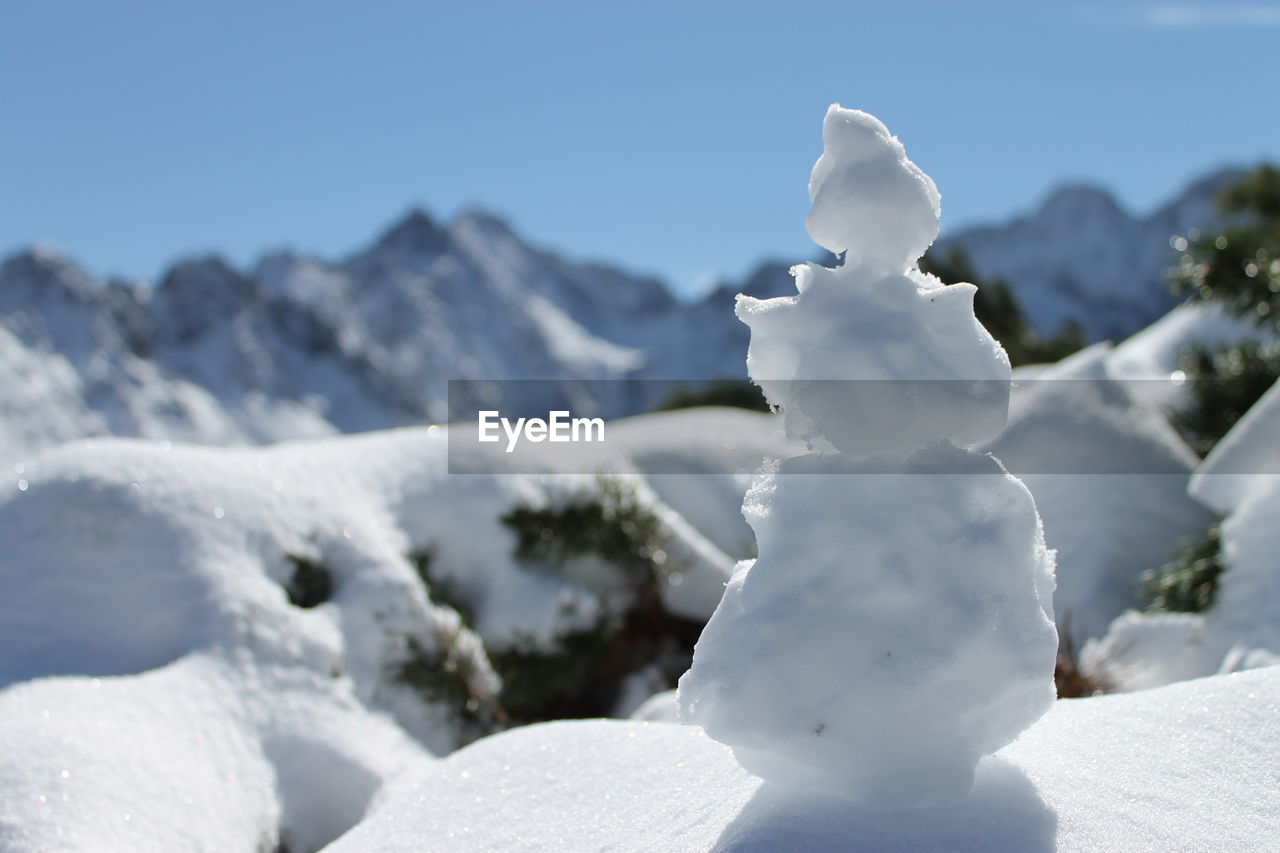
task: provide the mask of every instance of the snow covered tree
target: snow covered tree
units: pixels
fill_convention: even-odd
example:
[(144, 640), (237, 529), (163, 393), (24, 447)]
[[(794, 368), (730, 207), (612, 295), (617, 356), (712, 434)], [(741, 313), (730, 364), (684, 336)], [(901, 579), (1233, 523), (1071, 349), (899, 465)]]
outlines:
[(907, 158), (900, 142), (874, 116), (833, 105), (825, 117), (823, 154), (811, 173), (808, 230), (817, 243), (846, 259), (834, 270), (809, 263), (795, 268), (796, 295), (764, 300), (739, 295), (736, 312), (751, 328), (748, 373), (785, 416), (788, 431), (808, 442), (812, 452), (782, 462), (749, 491), (742, 510), (756, 533), (760, 556), (740, 564), (697, 645), (692, 667), (679, 682), (680, 715), (730, 747), (746, 769), (776, 784), (836, 791), (867, 807), (926, 807), (959, 799), (971, 789), (978, 760), (1012, 741), (1053, 703), (1057, 638), (1052, 619), (1052, 564), (1031, 494), (991, 456), (964, 449), (999, 434), (1007, 417), (1011, 366), (1004, 352), (974, 316), (972, 284), (945, 285), (916, 266), (938, 232), (939, 197), (933, 182)]
[(1218, 302), (1235, 315), (1248, 318), (1258, 325), (1280, 330), (1280, 167), (1263, 165), (1241, 180), (1224, 188), (1218, 198), (1218, 205), (1225, 219), (1223, 230), (1189, 239), (1178, 237), (1173, 241), (1183, 252), (1174, 274), (1174, 289), (1203, 300)]
[[(1280, 168), (1265, 164), (1242, 179), (1222, 189), (1217, 202), (1226, 222), (1220, 232), (1173, 238), (1174, 246), (1184, 251), (1172, 275), (1175, 292), (1190, 294), (1191, 298), (1221, 304), (1229, 313), (1248, 319), (1263, 332), (1280, 333)], [(1181, 367), (1191, 381), (1188, 405), (1175, 415), (1174, 423), (1197, 452), (1205, 456), (1243, 413), (1249, 409), (1280, 376), (1280, 348), (1272, 341), (1247, 340), (1215, 348), (1192, 347), (1183, 355)]]

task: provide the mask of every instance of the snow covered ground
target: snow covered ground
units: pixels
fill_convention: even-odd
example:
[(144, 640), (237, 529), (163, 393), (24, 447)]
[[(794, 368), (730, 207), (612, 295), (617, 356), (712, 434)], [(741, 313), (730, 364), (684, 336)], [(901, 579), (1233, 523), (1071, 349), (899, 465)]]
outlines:
[[(406, 763), (449, 752), (480, 735), (475, 704), (491, 701), (500, 685), (488, 657), (519, 646), (523, 654), (556, 653), (561, 639), (617, 603), (583, 580), (538, 570), (512, 557), (512, 536), (499, 519), (514, 507), (549, 505), (594, 488), (593, 477), (508, 475), (447, 477), (444, 430), (421, 428), (260, 448), (218, 449), (116, 438), (73, 444), (29, 458), (20, 476), (0, 489), (0, 649), (0, 801), (0, 850), (239, 850), (314, 850), (358, 820), (375, 791)], [(660, 520), (673, 567), (661, 592), (665, 606), (690, 618), (706, 619), (728, 574), (730, 561), (639, 483), (638, 499)], [(403, 677), (406, 663), (433, 677), (434, 692)], [(421, 573), (423, 554), (429, 554), (432, 575)], [(453, 607), (468, 603), (469, 621)]]
[(858, 809), (842, 796), (792, 792), (774, 787), (745, 772), (728, 749), (694, 728), (664, 723), (600, 721), (543, 724), (495, 736), (397, 779), (361, 824), (327, 849), (337, 853), (506, 850), (814, 851), (1037, 853), (1041, 851), (1263, 851), (1272, 848), (1280, 797), (1274, 770), (1280, 762), (1280, 668), (1185, 683), (1143, 693), (1060, 702), (1017, 741), (981, 764), (970, 796), (955, 805), (905, 812)]
[[(182, 264), (153, 294), (93, 280), (56, 255), (37, 251), (5, 264), (0, 359), (14, 370), (0, 404), (0, 850), (276, 852), (425, 850), (1262, 850), (1274, 845), (1280, 752), (1280, 587), (1274, 518), (1280, 511), (1280, 386), (1273, 389), (1201, 464), (1167, 420), (1186, 392), (1169, 378), (1186, 343), (1238, 340), (1243, 325), (1205, 307), (1180, 308), (1129, 340), (1014, 372), (972, 313), (972, 288), (922, 277), (913, 261), (936, 234), (937, 192), (875, 118), (854, 114), (814, 170), (814, 236), (848, 257), (840, 269), (804, 268), (788, 297), (741, 301), (752, 330), (752, 370), (787, 416), (721, 409), (668, 412), (614, 421), (600, 475), (551, 459), (519, 459), (483, 474), (451, 474), (446, 426), (330, 436), (430, 413), (445, 375), (509, 375), (513, 363), (564, 381), (666, 368), (663, 321), (676, 310), (657, 285), (530, 250), (491, 216), (464, 214), (445, 231), (418, 213), (342, 266), (281, 255), (247, 276), (213, 260)], [(999, 397), (960, 400), (941, 417), (855, 422), (853, 408), (790, 381), (942, 377), (999, 383)], [(1219, 517), (1226, 568), (1215, 607), (1203, 614), (1140, 614), (1139, 575)], [(1052, 702), (1053, 615), (1084, 647), (1082, 667), (1120, 695)], [(567, 715), (559, 681), (594, 690), (592, 711), (634, 720), (527, 723)], [(469, 358), (459, 330), (499, 341), (485, 364)], [(696, 635), (711, 620), (679, 700), (671, 690)], [(520, 307), (512, 335), (489, 335), (490, 315)], [(287, 436), (312, 438), (260, 447), (195, 446)], [(850, 478), (875, 453), (894, 470)], [(486, 283), (478, 298), (451, 303), (471, 279)], [(707, 727), (677, 726), (677, 707)], [(649, 310), (633, 328), (615, 318)]]
[[(97, 439), (30, 456), (0, 494), (0, 676), (8, 687), (0, 692), (0, 850), (263, 850), (285, 838), (293, 851), (318, 848), (356, 824), (344, 846), (435, 840), (440, 849), (485, 849), (483, 840), (469, 847), (462, 832), (571, 832), (547, 817), (477, 827), (470, 816), (444, 825), (455, 800), (388, 823), (400, 786), (376, 793), (393, 779), (430, 779), (429, 764), (478, 735), (452, 705), (428, 702), (389, 675), (413, 636), (423, 649), (448, 644), (484, 690), (487, 654), (531, 633), (550, 641), (574, 622), (558, 606), (569, 596), (585, 614), (595, 605), (591, 589), (529, 572), (512, 558), (510, 534), (497, 519), (513, 506), (550, 503), (591, 485), (588, 476), (448, 476), (444, 431), (422, 428), (253, 448), (213, 449), (125, 439)], [(578, 792), (553, 786), (544, 796), (598, 797), (632, 805), (607, 811), (625, 849), (668, 845), (645, 808), (663, 808), (665, 792), (637, 802), (639, 789), (662, 775), (666, 789), (687, 794), (685, 849), (713, 849), (716, 843), (766, 849), (787, 814), (812, 815), (812, 830), (836, 834), (890, 832), (882, 817), (841, 824), (822, 800), (784, 805), (730, 763), (728, 751), (683, 729), (628, 729), (622, 724), (567, 724), (489, 739), (457, 756), (501, 754), (514, 788), (475, 797), (538, 796), (530, 779), (550, 773)], [(1231, 685), (1256, 683), (1234, 676), (1200, 682), (1182, 705), (1209, 710), (1181, 716), (1172, 700), (1121, 697), (1069, 703), (1000, 755), (1035, 757), (1018, 765), (1034, 784), (1010, 770), (982, 771), (963, 825), (990, 832), (983, 808), (1024, 807), (1058, 829), (1056, 849), (1083, 849), (1120, 835), (1120, 822), (1143, 819), (1145, 790), (1176, 799), (1180, 791), (1148, 786), (1144, 772), (1190, 774), (1200, 752), (1180, 764), (1135, 765), (1121, 777), (1111, 753), (1163, 755), (1160, 738), (1218, 749), (1212, 724), (1232, 727), (1231, 749), (1251, 749), (1252, 722), (1231, 715), (1276, 707), (1274, 690), (1258, 689), (1249, 703)], [(631, 471), (672, 470), (673, 456), (686, 459), (690, 475), (654, 474), (649, 494), (712, 588), (724, 583), (732, 561), (710, 539), (743, 556), (752, 545), (737, 507), (750, 478), (726, 472), (753, 468), (778, 438), (776, 416), (708, 408), (616, 422)], [(435, 601), (407, 554), (430, 547), (438, 581), (467, 591), (476, 615), (464, 626), (450, 607)], [(333, 571), (331, 598), (308, 609), (289, 603), (297, 557)], [(1207, 793), (1229, 784), (1246, 796), (1224, 838), (1242, 838), (1258, 796), (1250, 775), (1229, 778), (1225, 759), (1206, 768)], [(520, 757), (548, 730), (567, 765), (537, 772)], [(1068, 798), (1072, 773), (1112, 785), (1112, 804)], [(1220, 658), (1153, 681), (1216, 673)], [(1052, 545), (1055, 505), (1036, 494)], [(684, 784), (672, 768), (682, 760), (700, 782)], [(1161, 660), (1133, 660), (1125, 664), (1150, 674)], [(1097, 825), (1069, 814), (1102, 808)], [(1238, 503), (1265, 512), (1262, 492)], [(695, 598), (683, 603), (704, 618), (710, 607)], [(1116, 732), (1131, 732), (1135, 744), (1125, 753)], [(1139, 518), (1119, 499), (1107, 511)], [(1148, 545), (1153, 554), (1169, 544), (1152, 533)], [(595, 834), (569, 834), (591, 850)], [(1059, 719), (1075, 734), (1050, 735)], [(697, 520), (704, 535), (668, 505)], [(1201, 616), (1166, 619), (1202, 625)], [(1060, 584), (1072, 566), (1060, 561)]]
[(195, 654), (137, 676), (45, 678), (0, 691), (0, 849), (7, 851), (271, 851), (283, 842), (297, 850), (316, 850), (358, 821), (379, 788), (405, 768), (434, 760), (410, 737), (383, 715), (371, 713), (355, 696), (350, 684), (297, 667), (258, 665), (245, 656), (233, 661), (209, 654)]

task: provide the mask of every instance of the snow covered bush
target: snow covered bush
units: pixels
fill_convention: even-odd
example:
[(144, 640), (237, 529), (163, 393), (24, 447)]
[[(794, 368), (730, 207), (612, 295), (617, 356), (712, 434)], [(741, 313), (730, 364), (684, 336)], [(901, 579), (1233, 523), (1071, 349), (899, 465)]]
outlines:
[(907, 158), (900, 143), (872, 115), (832, 106), (824, 123), (824, 152), (812, 171), (808, 228), (815, 241), (846, 259), (834, 270), (810, 264), (795, 268), (797, 295), (766, 300), (738, 297), (738, 315), (752, 328), (748, 372), (785, 416), (787, 429), (820, 451), (784, 461), (749, 492), (742, 510), (756, 533), (760, 556), (740, 564), (701, 638), (677, 693), (681, 715), (730, 747), (745, 769), (783, 786), (825, 789), (873, 807), (925, 807), (960, 799), (970, 790), (979, 759), (1007, 744), (1051, 706), (1057, 639), (1052, 620), (1052, 561), (1030, 493), (992, 457), (962, 448), (997, 436), (1007, 416), (1010, 368), (1005, 354), (973, 315), (973, 285), (949, 285), (917, 271), (916, 262), (938, 233), (939, 196), (931, 180)]
[(1183, 252), (1173, 273), (1174, 289), (1195, 299), (1219, 303), (1231, 313), (1273, 331), (1280, 330), (1280, 169), (1271, 164), (1263, 164), (1236, 182), (1223, 188), (1217, 197), (1218, 207), (1224, 219), (1224, 228), (1211, 233), (1194, 234), (1174, 242)]
[[(593, 489), (593, 478), (506, 474), (450, 478), (442, 431), (414, 429), (260, 448), (216, 449), (119, 439), (73, 444), (26, 459), (22, 481), (0, 485), (0, 748), (0, 850), (80, 849), (253, 851), (318, 849), (360, 819), (378, 788), (408, 762), (427, 761), (513, 722), (498, 703), (504, 681), (494, 667), (528, 638), (541, 653), (555, 653), (554, 638), (600, 617), (600, 597), (574, 578), (524, 564), (513, 555), (517, 541), (499, 519), (515, 507), (549, 507)], [(721, 588), (730, 563), (638, 483), (626, 517), (659, 519), (658, 536), (684, 584), (664, 573), (654, 585), (665, 611), (695, 622), (711, 614), (702, 591)], [(647, 689), (632, 704), (664, 686), (644, 671), (621, 686)]]
[(1087, 645), (1082, 654), (1087, 663), (1124, 689), (1142, 689), (1177, 681), (1280, 662), (1280, 575), (1276, 571), (1276, 554), (1280, 552), (1274, 521), (1280, 511), (1280, 452), (1274, 443), (1280, 421), (1280, 385), (1273, 386), (1224, 437), (1197, 470), (1190, 484), (1191, 495), (1224, 518), (1218, 528), (1217, 554), (1211, 541), (1185, 561), (1186, 582), (1178, 594), (1192, 597), (1194, 603), (1208, 599), (1206, 585), (1212, 583), (1210, 606), (1202, 612), (1126, 614), (1115, 621), (1105, 636)]
[(1275, 342), (1245, 341), (1213, 347), (1194, 345), (1187, 347), (1180, 361), (1180, 367), (1189, 382), (1188, 400), (1173, 413), (1172, 422), (1199, 455), (1206, 456), (1222, 438), (1280, 377), (1280, 348)]
[(599, 596), (598, 616), (592, 622), (557, 636), (550, 651), (525, 642), (490, 655), (504, 681), (501, 706), (517, 721), (612, 715), (630, 679), (639, 678), (645, 682), (645, 695), (674, 686), (676, 678), (687, 669), (693, 645), (704, 622), (670, 612), (663, 600), (662, 588), (685, 570), (673, 555), (663, 521), (638, 495), (635, 484), (613, 476), (599, 476), (591, 492), (569, 495), (554, 505), (514, 507), (501, 520), (515, 535), (514, 557), (532, 569), (571, 579)]

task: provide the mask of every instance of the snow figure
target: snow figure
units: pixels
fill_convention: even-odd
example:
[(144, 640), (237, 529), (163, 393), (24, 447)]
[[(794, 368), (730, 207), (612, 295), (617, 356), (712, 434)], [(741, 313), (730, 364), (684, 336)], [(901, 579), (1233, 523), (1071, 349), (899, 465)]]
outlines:
[(816, 242), (846, 258), (835, 270), (809, 264), (796, 268), (797, 295), (765, 300), (738, 296), (737, 315), (752, 328), (748, 372), (814, 452), (785, 461), (749, 491), (742, 511), (757, 535), (758, 558), (740, 564), (697, 646), (692, 666), (679, 683), (680, 715), (731, 747), (744, 768), (776, 784), (837, 791), (870, 808), (921, 808), (958, 800), (970, 791), (978, 761), (1012, 741), (1053, 704), (1057, 636), (1052, 620), (1053, 564), (1030, 492), (992, 457), (965, 448), (998, 435), (1007, 416), (1010, 367), (1005, 353), (973, 315), (973, 285), (944, 285), (915, 266), (938, 232), (939, 192), (879, 120), (869, 114), (832, 105), (824, 124), (825, 150), (811, 174), (808, 230)]

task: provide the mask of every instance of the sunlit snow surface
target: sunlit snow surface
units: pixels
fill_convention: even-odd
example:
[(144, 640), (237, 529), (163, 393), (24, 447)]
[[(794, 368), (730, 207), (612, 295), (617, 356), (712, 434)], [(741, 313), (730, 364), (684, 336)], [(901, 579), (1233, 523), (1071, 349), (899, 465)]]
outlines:
[[(709, 633), (741, 653), (709, 666), (703, 693), (734, 697), (706, 721), (751, 733), (736, 754), (697, 729), (666, 724), (559, 722), (485, 739), (440, 761), (466, 739), (443, 709), (409, 694), (387, 676), (408, 636), (428, 644), (437, 630), (459, 632), (458, 617), (431, 600), (406, 553), (430, 547), (441, 572), (478, 601), (475, 624), (457, 634), (462, 648), (546, 638), (603, 605), (586, 590), (519, 572), (498, 517), (517, 502), (544, 505), (574, 495), (591, 480), (577, 475), (449, 478), (442, 428), (222, 451), (108, 438), (43, 452), (28, 451), (112, 430), (210, 441), (324, 434), (335, 428), (302, 402), (236, 394), (236, 416), (209, 389), (234, 342), (214, 336), (182, 352), (171, 384), (149, 363), (93, 336), (84, 314), (42, 304), (0, 332), (0, 353), (17, 365), (0, 406), (0, 851), (313, 851), (352, 828), (327, 850), (1262, 850), (1274, 845), (1280, 677), (1275, 669), (1224, 675), (1149, 692), (1061, 703), (993, 757), (981, 759), (971, 789), (959, 803), (907, 812), (863, 808), (942, 797), (928, 785), (964, 787), (978, 755), (1008, 742), (1048, 699), (1030, 658), (1046, 657), (1047, 558), (1034, 523), (1035, 509), (1016, 479), (958, 477), (937, 495), (866, 474), (850, 492), (835, 484), (847, 478), (794, 470), (760, 482), (747, 506), (767, 560), (807, 537), (807, 557), (789, 575), (739, 572)], [(1184, 493), (1193, 461), (1162, 419), (1181, 394), (1175, 383), (1125, 398), (1096, 392), (1111, 380), (1169, 376), (1181, 345), (1191, 340), (1236, 340), (1241, 326), (1202, 306), (1183, 308), (1116, 348), (1100, 345), (1054, 367), (1027, 368), (1015, 375), (1082, 380), (1079, 394), (1014, 389), (1008, 429), (1002, 412), (961, 402), (934, 421), (832, 421), (819, 394), (792, 406), (793, 430), (821, 448), (910, 451), (935, 438), (979, 442), (1018, 469), (1057, 470), (1075, 460), (1137, 460), (1149, 476), (1027, 475), (1050, 547), (1060, 548), (1058, 604), (1086, 634), (1102, 634), (1138, 569), (1159, 563), (1176, 536), (1202, 528), (1209, 512)], [(972, 318), (972, 289), (945, 287), (904, 267), (935, 236), (938, 196), (873, 117), (838, 113), (810, 185), (817, 241), (849, 253), (842, 272), (807, 265), (797, 275), (798, 294), (771, 308), (744, 300), (740, 310), (763, 334), (754, 360), (781, 378), (930, 378), (941, 364), (953, 373), (1007, 379), (997, 346)], [(1220, 606), (1206, 616), (1125, 614), (1084, 661), (1127, 690), (1273, 662), (1280, 645), (1275, 519), (1280, 511), (1279, 477), (1233, 477), (1240, 469), (1280, 470), (1273, 436), (1280, 433), (1276, 390), (1200, 470), (1192, 492), (1226, 519)], [(705, 619), (753, 533), (739, 511), (749, 472), (776, 446), (777, 416), (715, 410), (672, 412), (614, 423), (626, 473), (684, 470), (636, 480), (691, 568), (661, 594), (671, 612)], [(530, 335), (556, 345), (549, 356), (588, 373), (632, 368), (634, 352), (578, 336), (564, 319), (535, 305)], [(288, 604), (291, 556), (322, 560), (335, 576), (331, 601), (309, 610)], [(376, 344), (421, 337), (420, 315), (391, 300), (367, 312), (377, 322), (358, 331)], [(531, 269), (516, 253), (498, 250), (489, 274), (518, 305)], [(322, 370), (320, 388), (348, 414), (370, 411), (361, 385)], [(1038, 567), (979, 623), (965, 618), (1021, 565)], [(212, 299), (231, 274), (194, 262), (182, 272)], [(993, 462), (950, 447), (927, 461), (933, 472)], [(659, 694), (634, 711), (638, 719), (674, 720), (674, 693)], [(451, 236), (478, 249), (494, 235), (465, 216)], [(794, 781), (819, 772), (818, 789), (765, 784), (740, 764)], [(212, 310), (202, 296), (172, 317), (175, 330)], [(432, 343), (448, 348), (450, 320), (431, 307)], [(841, 286), (864, 278), (895, 298), (868, 299)], [(310, 289), (323, 275), (277, 276), (279, 286)], [(804, 338), (814, 323), (841, 339), (843, 349)], [(56, 332), (62, 348), (40, 349), (21, 335)], [(739, 679), (733, 670), (749, 652), (762, 679)], [(732, 621), (732, 608), (754, 608), (756, 632)], [(644, 699), (644, 684), (632, 683), (619, 714)], [(415, 356), (396, 364), (416, 383), (424, 366)], [(872, 698), (842, 691), (854, 670)], [(529, 335), (503, 342), (521, 360)], [(908, 554), (887, 546), (894, 538), (918, 543)], [(903, 211), (897, 223), (879, 216), (885, 206)]]
[(348, 685), (298, 667), (258, 666), (245, 655), (233, 661), (199, 653), (143, 675), (126, 677), (41, 679), (0, 691), (0, 851), (253, 851), (273, 849), (282, 834), (296, 850), (316, 849), (358, 821), (378, 788), (411, 763), (431, 760), (409, 736), (385, 717), (369, 713)]
[[(519, 503), (545, 504), (594, 486), (594, 477), (524, 475), (448, 477), (444, 430), (414, 429), (247, 449), (198, 448), (111, 438), (69, 445), (27, 459), (20, 480), (0, 485), (0, 829), (0, 850), (244, 851), (316, 849), (358, 820), (376, 790), (407, 763), (449, 752), (476, 736), (460, 727), (455, 708), (410, 690), (393, 675), (410, 639), (430, 653), (446, 643), (475, 669), (470, 684), (478, 693), (497, 686), (478, 647), (545, 642), (608, 604), (580, 585), (517, 566), (501, 516)], [(660, 518), (682, 580), (661, 590), (669, 609), (706, 619), (728, 574), (730, 562), (637, 481), (638, 498)], [(407, 555), (431, 548), (439, 573), (473, 593), (475, 625), (434, 601)], [(314, 561), (332, 572), (332, 597), (312, 608), (293, 606), (286, 593), (297, 557)]]
[(628, 850), (695, 851), (861, 851), (868, 853), (1042, 853), (1046, 851), (1261, 851), (1272, 847), (1280, 797), (1273, 775), (1280, 759), (1280, 672), (1274, 669), (1181, 684), (1141, 694), (1061, 702), (1011, 746), (981, 763), (970, 795), (954, 805), (905, 812), (858, 809), (842, 796), (784, 791), (744, 772), (730, 750), (691, 727), (639, 722), (566, 722), (531, 727), (487, 739), (397, 782), (363, 823), (327, 849), (335, 853)]

